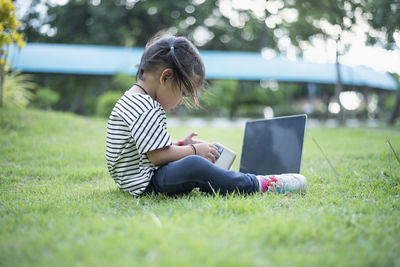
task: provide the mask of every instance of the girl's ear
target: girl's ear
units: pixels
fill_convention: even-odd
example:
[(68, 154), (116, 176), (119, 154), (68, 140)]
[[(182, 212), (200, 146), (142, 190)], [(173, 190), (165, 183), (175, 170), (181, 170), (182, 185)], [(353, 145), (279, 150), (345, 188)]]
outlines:
[(166, 82), (171, 79), (173, 78), (173, 70), (171, 68), (167, 68), (165, 69), (161, 72), (160, 79), (160, 83), (165, 86)]

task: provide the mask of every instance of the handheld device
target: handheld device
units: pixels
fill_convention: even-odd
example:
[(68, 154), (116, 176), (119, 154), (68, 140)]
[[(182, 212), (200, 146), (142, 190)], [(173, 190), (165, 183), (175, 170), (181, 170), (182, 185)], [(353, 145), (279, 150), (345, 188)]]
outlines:
[(215, 143), (214, 145), (216, 146), (218, 151), (220, 154), (220, 156), (215, 158), (217, 159), (216, 160), (215, 165), (228, 170), (231, 168), (234, 161), (236, 157), (236, 153), (222, 145)]

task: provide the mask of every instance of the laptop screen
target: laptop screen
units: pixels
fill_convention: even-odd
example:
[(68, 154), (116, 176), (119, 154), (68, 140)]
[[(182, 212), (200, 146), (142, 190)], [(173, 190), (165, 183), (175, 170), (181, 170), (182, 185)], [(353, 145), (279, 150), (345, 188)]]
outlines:
[(260, 175), (278, 174), (285, 173), (299, 173), (300, 171), (306, 121), (307, 115), (299, 115), (284, 117), (279, 117), (271, 119), (253, 120), (246, 123), (240, 166), (240, 172), (249, 173)]

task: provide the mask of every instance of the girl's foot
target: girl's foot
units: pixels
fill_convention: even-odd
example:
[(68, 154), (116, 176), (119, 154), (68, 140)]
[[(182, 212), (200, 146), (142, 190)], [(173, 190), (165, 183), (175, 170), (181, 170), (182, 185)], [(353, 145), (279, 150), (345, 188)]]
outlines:
[(260, 192), (275, 192), (285, 194), (289, 192), (298, 193), (305, 193), (307, 185), (306, 178), (300, 174), (290, 173), (288, 174), (273, 175), (263, 176), (256, 176), (259, 180), (260, 184)]

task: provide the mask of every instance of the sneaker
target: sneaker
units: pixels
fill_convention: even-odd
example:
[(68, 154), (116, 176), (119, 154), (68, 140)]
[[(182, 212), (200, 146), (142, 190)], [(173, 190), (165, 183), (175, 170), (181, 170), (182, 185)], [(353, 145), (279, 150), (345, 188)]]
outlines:
[(263, 176), (257, 176), (260, 182), (260, 188), (262, 192), (275, 192), (285, 194), (289, 192), (298, 193), (305, 193), (307, 185), (306, 179), (303, 175), (299, 174), (291, 173), (286, 174), (275, 175)]

